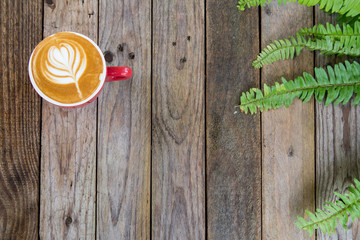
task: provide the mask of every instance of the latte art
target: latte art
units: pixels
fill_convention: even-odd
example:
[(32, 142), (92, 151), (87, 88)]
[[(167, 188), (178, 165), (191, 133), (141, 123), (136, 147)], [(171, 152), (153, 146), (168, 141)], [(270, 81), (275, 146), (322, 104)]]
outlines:
[(75, 43), (70, 44), (69, 43), (62, 43), (59, 45), (60, 49), (54, 46), (50, 47), (47, 56), (45, 74), (49, 79), (51, 81), (58, 84), (64, 84), (75, 83), (77, 90), (79, 94), (80, 98), (83, 98), (81, 92), (77, 83), (81, 76), (84, 72), (86, 67), (86, 56), (82, 47)]
[(88, 40), (74, 33), (65, 32), (55, 34), (42, 41), (35, 49), (31, 58), (32, 74), (37, 86), (45, 95), (54, 100), (63, 103), (73, 103), (80, 102), (90, 97), (97, 89), (100, 85), (102, 79), (104, 79), (105, 69), (103, 62), (103, 58), (93, 44)]

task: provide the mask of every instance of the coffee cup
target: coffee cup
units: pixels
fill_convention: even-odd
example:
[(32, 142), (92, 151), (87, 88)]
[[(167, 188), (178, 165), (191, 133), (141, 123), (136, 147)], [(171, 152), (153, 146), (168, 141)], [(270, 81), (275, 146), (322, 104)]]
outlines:
[(132, 77), (132, 70), (128, 67), (106, 67), (106, 63), (103, 55), (99, 47), (89, 38), (81, 34), (73, 32), (60, 32), (47, 37), (36, 46), (31, 55), (28, 68), (30, 80), (37, 93), (45, 100), (57, 106), (68, 108), (74, 108), (83, 106), (88, 104), (97, 98), (106, 82), (112, 81), (125, 80)]

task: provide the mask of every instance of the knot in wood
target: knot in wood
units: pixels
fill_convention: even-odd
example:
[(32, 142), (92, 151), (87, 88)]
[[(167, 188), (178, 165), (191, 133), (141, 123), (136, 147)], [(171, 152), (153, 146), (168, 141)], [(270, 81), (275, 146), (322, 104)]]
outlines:
[(55, 2), (54, 4), (53, 0), (45, 0), (46, 3), (53, 11), (55, 7)]
[(113, 55), (110, 51), (106, 51), (104, 54), (104, 59), (105, 57), (106, 62), (111, 63), (113, 60)]
[(185, 63), (187, 61), (186, 57), (184, 57), (180, 59), (180, 63)]
[(69, 226), (72, 222), (73, 221), (71, 217), (67, 217), (65, 221), (66, 226)]
[(272, 14), (271, 10), (269, 6), (264, 6), (264, 10), (266, 14), (270, 16)]
[(130, 60), (131, 59), (134, 59), (135, 57), (135, 56), (134, 52), (130, 52), (128, 56)]

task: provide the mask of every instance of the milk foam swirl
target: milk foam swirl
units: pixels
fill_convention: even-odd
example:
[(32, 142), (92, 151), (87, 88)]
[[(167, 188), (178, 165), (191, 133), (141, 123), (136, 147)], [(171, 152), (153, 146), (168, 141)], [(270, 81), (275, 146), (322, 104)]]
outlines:
[(75, 83), (79, 95), (82, 99), (82, 94), (79, 88), (78, 83), (79, 80), (86, 68), (87, 61), (85, 52), (82, 46), (72, 41), (68, 41), (65, 43), (61, 43), (57, 46), (51, 46), (48, 51), (47, 56), (45, 63), (46, 68), (44, 73), (48, 79), (54, 83), (59, 84), (64, 84)]

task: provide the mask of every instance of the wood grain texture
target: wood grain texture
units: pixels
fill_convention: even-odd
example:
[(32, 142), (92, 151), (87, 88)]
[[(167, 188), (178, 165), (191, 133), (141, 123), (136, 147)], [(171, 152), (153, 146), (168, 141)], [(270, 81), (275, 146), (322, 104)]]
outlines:
[[(315, 164), (314, 133), (314, 101), (304, 104), (297, 100), (288, 109), (283, 108), (263, 113), (262, 123), (263, 135), (263, 188), (262, 192), (263, 210), (263, 239), (311, 239), (306, 231), (298, 229), (294, 223), (297, 219), (296, 216), (303, 216), (305, 209), (313, 211), (315, 206)], [(272, 2), (271, 4), (263, 7), (261, 11), (261, 36), (263, 48), (275, 39), (282, 39), (295, 34), (301, 27), (309, 27), (313, 25), (313, 9), (295, 3), (284, 6), (278, 6), (277, 2)], [(271, 85), (280, 80), (283, 75), (288, 81), (300, 75), (305, 71), (312, 74), (314, 64), (312, 52), (303, 51), (300, 56), (288, 61), (280, 61), (262, 68), (262, 82)]]
[[(43, 101), (42, 123), (41, 188), (40, 235), (41, 239), (94, 239), (95, 235), (96, 169), (96, 126), (97, 110), (96, 101), (84, 107), (77, 109), (63, 109)], [(97, 0), (55, 1), (45, 1), (44, 12), (44, 37), (56, 32), (65, 31), (75, 31), (84, 34), (97, 42), (97, 16), (98, 4)]]
[(30, 55), (32, 50), (41, 39), (42, 33), (42, 1), (21, 1), (1, 0), (0, 6), (0, 99), (0, 174), (0, 239), (38, 239), (39, 197), (39, 175), (40, 139), (41, 100), (33, 89), (29, 80), (27, 68)]
[(252, 68), (251, 63), (259, 50), (259, 19), (258, 9), (253, 8), (240, 13), (236, 7), (236, 1), (229, 1), (207, 0), (206, 4), (207, 48), (207, 68), (206, 102), (207, 180), (207, 205), (208, 239), (261, 239), (261, 148), (260, 115), (234, 114), (234, 106), (239, 103), (239, 92), (247, 90), (251, 87), (259, 87), (260, 80), (259, 71)]
[[(316, 208), (322, 208), (326, 201), (334, 202), (339, 199), (333, 193), (334, 191), (344, 193), (349, 185), (353, 184), (353, 178), (360, 179), (360, 127), (359, 123), (360, 115), (360, 106), (352, 106), (352, 100), (347, 105), (330, 105), (325, 107), (323, 103), (316, 103), (316, 139), (317, 143), (316, 166)], [(349, 220), (348, 226), (349, 230), (345, 230), (339, 225), (335, 234), (330, 237), (318, 231), (317, 239), (321, 240), (356, 239), (360, 239), (360, 225), (358, 221), (352, 224)], [(339, 58), (334, 56), (326, 57), (317, 53), (315, 60), (316, 67), (322, 67), (345, 61), (345, 57)], [(316, 24), (320, 23), (324, 24), (327, 22), (335, 23), (335, 17), (327, 14), (316, 8), (315, 15)]]
[(134, 76), (131, 80), (107, 83), (99, 98), (98, 127), (98, 194), (97, 239), (150, 239), (150, 195), (151, 119), (151, 0), (134, 0), (110, 1), (100, 0), (99, 32), (100, 46), (104, 53), (109, 65), (122, 66), (128, 66), (132, 68)]
[(167, 1), (153, 0), (153, 73), (152, 96), (152, 213), (152, 239), (195, 239), (199, 240), (205, 238), (205, 155), (204, 124), (205, 120), (204, 97), (205, 92), (204, 85), (204, 0), (179, 0)]

